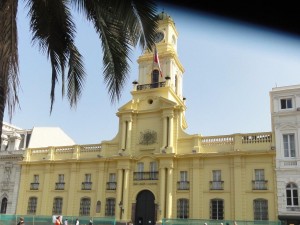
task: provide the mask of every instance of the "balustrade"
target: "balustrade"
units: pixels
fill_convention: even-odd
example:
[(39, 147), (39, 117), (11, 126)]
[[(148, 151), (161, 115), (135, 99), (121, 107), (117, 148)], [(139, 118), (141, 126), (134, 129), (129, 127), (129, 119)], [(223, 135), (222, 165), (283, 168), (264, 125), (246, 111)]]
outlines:
[(137, 87), (138, 92), (139, 90), (143, 90), (157, 88), (164, 87), (166, 86), (166, 82), (165, 81), (163, 82), (159, 82), (147, 84), (139, 85)]
[(134, 172), (134, 180), (158, 180), (158, 172)]
[(224, 181), (210, 181), (210, 190), (224, 190)]
[(252, 189), (255, 190), (267, 190), (268, 188), (267, 183), (268, 185), (268, 181), (266, 180), (253, 180), (252, 183)]

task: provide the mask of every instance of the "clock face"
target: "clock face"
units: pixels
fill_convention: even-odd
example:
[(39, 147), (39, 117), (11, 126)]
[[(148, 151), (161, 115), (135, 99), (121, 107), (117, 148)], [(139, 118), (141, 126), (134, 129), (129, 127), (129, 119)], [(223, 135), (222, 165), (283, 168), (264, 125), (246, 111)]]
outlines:
[(155, 35), (155, 42), (158, 43), (162, 41), (164, 37), (164, 33), (162, 32), (157, 32)]

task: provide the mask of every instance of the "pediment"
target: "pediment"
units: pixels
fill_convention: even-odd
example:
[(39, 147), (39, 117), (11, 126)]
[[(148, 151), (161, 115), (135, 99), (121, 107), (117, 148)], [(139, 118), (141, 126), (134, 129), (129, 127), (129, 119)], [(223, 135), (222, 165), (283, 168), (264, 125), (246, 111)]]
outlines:
[(293, 130), (297, 129), (297, 126), (296, 126), (292, 124), (285, 124), (281, 125), (277, 128), (282, 131), (283, 130)]
[(128, 111), (136, 111), (140, 112), (147, 111), (156, 111), (169, 108), (173, 108), (177, 106), (178, 104), (175, 102), (165, 98), (158, 96), (148, 96), (137, 99), (134, 99), (126, 103), (126, 104), (119, 108), (119, 110), (118, 110), (120, 113)]

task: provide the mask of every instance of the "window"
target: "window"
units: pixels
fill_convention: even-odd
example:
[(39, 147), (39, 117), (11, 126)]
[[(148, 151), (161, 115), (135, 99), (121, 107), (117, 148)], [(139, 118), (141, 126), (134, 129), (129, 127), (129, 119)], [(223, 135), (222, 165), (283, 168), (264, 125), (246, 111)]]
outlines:
[(212, 199), (210, 202), (210, 219), (212, 219), (223, 220), (224, 218), (224, 201), (221, 199)]
[(33, 175), (33, 181), (30, 185), (30, 190), (38, 190), (39, 188), (39, 175)]
[(254, 170), (255, 174), (255, 180), (253, 182), (253, 189), (256, 190), (266, 190), (267, 188), (267, 181), (265, 180), (264, 169), (256, 169)]
[(55, 199), (54, 197), (53, 206), (52, 214), (55, 215), (61, 215), (62, 213), (62, 209), (63, 199), (61, 197), (57, 197)]
[(115, 216), (115, 199), (113, 198), (107, 198), (106, 201), (105, 212), (105, 216)]
[(36, 214), (37, 202), (37, 198), (35, 197), (30, 197), (28, 201), (27, 215), (28, 214)]
[(214, 170), (213, 169), (212, 174), (213, 181), (211, 181), (211, 189), (214, 190), (223, 190), (223, 181), (221, 179), (221, 170)]
[(85, 174), (85, 182), (91, 182), (91, 174)]
[(186, 171), (180, 171), (180, 181), (178, 183), (178, 190), (189, 190), (188, 174), (188, 172)]
[(287, 206), (299, 206), (298, 195), (298, 189), (297, 185), (293, 183), (289, 183), (288, 185), (287, 183), (286, 190), (286, 194)]
[(1, 202), (1, 208), (0, 213), (2, 214), (6, 214), (7, 204), (7, 199), (8, 198), (4, 197)]
[(55, 185), (55, 189), (58, 190), (64, 190), (64, 184), (65, 186), (64, 178), (64, 174), (58, 174), (58, 181)]
[(39, 183), (39, 175), (34, 175), (33, 178), (33, 182), (35, 183)]
[(90, 190), (92, 189), (91, 185), (92, 186), (91, 178), (91, 174), (85, 174), (85, 180), (86, 181), (82, 182), (82, 190)]
[(293, 157), (297, 156), (295, 154), (295, 134), (284, 134), (283, 137), (284, 154), (284, 157)]
[(159, 85), (159, 70), (156, 69), (152, 71), (152, 76), (151, 87), (153, 88), (157, 88)]
[(90, 198), (82, 198), (80, 202), (80, 210), (79, 215), (82, 216), (89, 216), (90, 214), (90, 208), (91, 202)]
[(292, 99), (291, 98), (287, 98), (285, 99), (281, 99), (280, 101), (281, 109), (288, 109), (292, 108)]
[(137, 178), (139, 180), (143, 180), (144, 165), (144, 163), (142, 162), (138, 162), (137, 165), (137, 173), (138, 171)]
[(101, 207), (101, 202), (99, 201), (97, 201), (96, 208), (96, 213), (100, 213)]
[(116, 190), (116, 174), (114, 173), (110, 173), (109, 176), (109, 182), (107, 184), (107, 190)]
[(59, 174), (58, 177), (58, 182), (60, 183), (64, 183), (64, 174)]
[(157, 162), (150, 162), (150, 172), (149, 176), (150, 180), (154, 180), (157, 179), (157, 169), (158, 171), (157, 166)]
[(186, 219), (189, 218), (189, 200), (187, 199), (178, 199), (177, 202), (177, 218), (182, 218)]
[(253, 202), (254, 220), (268, 220), (268, 201), (264, 199), (255, 199)]

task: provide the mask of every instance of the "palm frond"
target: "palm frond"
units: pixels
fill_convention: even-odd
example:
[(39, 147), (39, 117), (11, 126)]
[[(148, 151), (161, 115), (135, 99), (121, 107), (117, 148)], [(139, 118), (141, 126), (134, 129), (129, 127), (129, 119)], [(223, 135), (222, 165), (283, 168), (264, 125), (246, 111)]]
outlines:
[[(27, 7), (29, 8), (30, 26), (33, 34), (32, 43), (38, 45), (41, 52), (46, 53), (51, 63), (52, 71), (51, 90), (50, 97), (51, 103), (50, 112), (52, 112), (55, 96), (55, 90), (56, 84), (60, 75), (62, 76), (62, 96), (64, 96), (65, 90), (65, 78), (64, 74), (65, 68), (71, 57), (75, 45), (74, 43), (75, 31), (76, 27), (73, 21), (69, 7), (69, 0), (46, 0), (42, 1), (38, 0), (27, 0)], [(75, 67), (69, 67), (70, 71)], [(82, 57), (79, 53), (77, 57)], [(81, 92), (73, 92), (75, 94)], [(73, 72), (68, 71), (68, 74)], [(83, 71), (82, 69), (77, 71)], [(77, 99), (80, 96), (76, 96)], [(72, 101), (71, 105), (74, 105)]]
[(70, 46), (70, 47), (69, 70), (67, 79), (68, 81), (68, 97), (70, 104), (71, 108), (77, 105), (78, 99), (81, 95), (86, 75), (83, 64), (81, 55), (80, 54), (76, 47), (77, 46)]
[[(17, 33), (16, 18), (18, 3), (16, 0), (2, 0), (0, 4), (0, 99), (1, 97), (0, 106), (0, 113), (3, 115), (5, 105), (7, 105), (10, 118), (11, 118), (16, 106), (19, 105), (18, 92), (19, 86), (19, 82), (18, 75), (19, 69), (18, 52)], [(2, 121), (3, 120), (3, 116), (1, 116)]]

